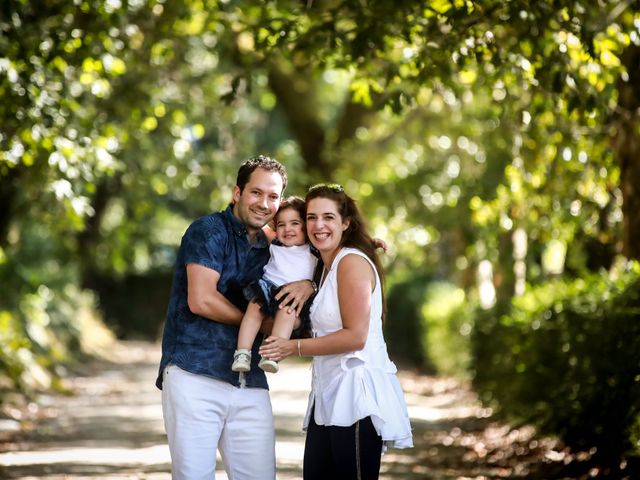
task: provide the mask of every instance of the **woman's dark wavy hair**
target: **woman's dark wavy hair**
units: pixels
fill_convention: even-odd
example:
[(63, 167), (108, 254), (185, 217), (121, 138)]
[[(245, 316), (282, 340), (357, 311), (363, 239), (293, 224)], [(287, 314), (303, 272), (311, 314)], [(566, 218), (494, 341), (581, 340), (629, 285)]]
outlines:
[(339, 185), (335, 184), (321, 184), (310, 187), (305, 198), (305, 202), (308, 206), (309, 201), (316, 198), (326, 198), (335, 202), (337, 206), (337, 209), (343, 220), (349, 220), (349, 227), (344, 231), (341, 242), (341, 246), (355, 248), (361, 250), (374, 264), (381, 282), (382, 302), (383, 306), (382, 319), (384, 321), (386, 314), (386, 310), (384, 290), (384, 271), (380, 261), (372, 238), (368, 232), (365, 222), (356, 204), (355, 200), (345, 193), (343, 188)]

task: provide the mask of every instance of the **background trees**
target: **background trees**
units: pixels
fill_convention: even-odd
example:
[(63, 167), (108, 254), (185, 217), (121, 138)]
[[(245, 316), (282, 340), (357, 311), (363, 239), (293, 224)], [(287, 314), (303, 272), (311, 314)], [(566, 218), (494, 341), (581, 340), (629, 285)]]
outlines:
[(258, 152), (273, 155), (286, 164), (292, 180), (289, 193), (301, 193), (313, 181), (337, 180), (360, 201), (376, 235), (389, 240), (388, 269), (390, 308), (403, 313), (388, 326), (392, 349), (416, 352), (410, 360), (440, 371), (490, 372), (491, 361), (471, 345), (501, 338), (503, 322), (482, 331), (476, 306), (494, 319), (511, 318), (523, 309), (511, 300), (553, 282), (622, 274), (640, 257), (639, 154), (640, 18), (636, 2), (598, 1), (333, 1), (80, 1), (8, 2), (0, 13), (0, 280), (3, 288), (0, 303), (0, 367), (5, 382), (26, 388), (49, 384), (63, 361), (87, 336), (89, 312), (97, 310), (119, 335), (156, 335), (162, 321), (175, 248), (186, 225), (197, 216), (226, 205), (239, 161)]

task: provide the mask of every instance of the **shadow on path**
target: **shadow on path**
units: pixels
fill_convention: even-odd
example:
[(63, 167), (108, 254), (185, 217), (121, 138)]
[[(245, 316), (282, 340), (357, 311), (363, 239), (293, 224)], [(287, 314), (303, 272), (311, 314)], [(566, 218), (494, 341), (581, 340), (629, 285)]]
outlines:
[[(159, 346), (150, 343), (125, 342), (115, 345), (109, 361), (97, 361), (86, 368), (92, 376), (76, 376), (67, 380), (72, 396), (41, 396), (23, 421), (21, 430), (13, 432), (0, 429), (0, 478), (9, 480), (46, 479), (170, 479), (169, 455), (163, 426), (159, 392), (154, 385), (159, 357)], [(400, 372), (400, 378), (406, 395), (414, 431), (415, 448), (407, 450), (391, 450), (383, 456), (381, 479), (473, 479), (480, 480), (499, 479), (550, 478), (543, 474), (562, 464), (564, 453), (555, 450), (554, 440), (536, 438), (531, 428), (511, 429), (492, 420), (490, 411), (481, 408), (472, 393), (454, 380)], [(310, 366), (306, 361), (284, 361), (280, 373), (269, 376), (277, 433), (277, 467), (279, 479), (301, 479), (304, 436), (301, 427), (310, 385)], [(227, 479), (219, 461), (217, 479)]]

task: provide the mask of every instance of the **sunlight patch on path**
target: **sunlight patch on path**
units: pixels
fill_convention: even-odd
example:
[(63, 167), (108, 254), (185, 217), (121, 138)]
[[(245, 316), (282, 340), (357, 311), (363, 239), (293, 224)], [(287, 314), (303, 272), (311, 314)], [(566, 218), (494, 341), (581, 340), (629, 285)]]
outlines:
[(84, 448), (80, 447), (42, 450), (31, 450), (27, 452), (12, 452), (0, 454), (0, 465), (7, 466), (19, 466), (45, 464), (46, 465), (66, 463), (80, 464), (85, 463), (105, 465), (130, 466), (139, 465), (151, 465), (169, 463), (169, 451), (167, 445), (155, 445), (150, 447), (138, 448)]

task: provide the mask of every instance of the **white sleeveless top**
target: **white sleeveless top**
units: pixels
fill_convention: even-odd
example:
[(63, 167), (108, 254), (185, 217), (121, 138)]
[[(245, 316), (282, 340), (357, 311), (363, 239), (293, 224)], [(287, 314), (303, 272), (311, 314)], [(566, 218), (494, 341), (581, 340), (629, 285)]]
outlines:
[(317, 259), (311, 252), (309, 243), (293, 246), (285, 246), (276, 242), (272, 242), (270, 246), (270, 257), (263, 271), (263, 276), (277, 286), (300, 280), (312, 280)]
[[(369, 415), (377, 432), (381, 436), (385, 447), (408, 448), (413, 446), (411, 428), (404, 394), (396, 375), (396, 365), (389, 359), (382, 331), (382, 297), (379, 277), (376, 270), (376, 285), (372, 295), (369, 331), (363, 350), (341, 354), (317, 356), (313, 357), (312, 388), (304, 421), (304, 430), (308, 428), (312, 406), (314, 409), (314, 418), (317, 425), (349, 426)], [(337, 272), (339, 263), (347, 254), (356, 254), (366, 259), (375, 271), (375, 266), (362, 251), (351, 248), (342, 248), (335, 258), (310, 310), (310, 316), (314, 336), (324, 336), (343, 328), (338, 299)]]

